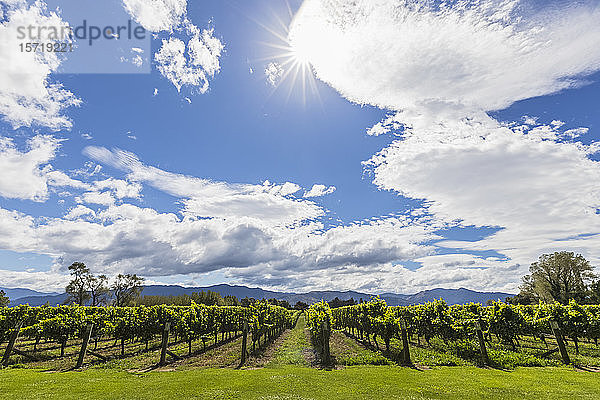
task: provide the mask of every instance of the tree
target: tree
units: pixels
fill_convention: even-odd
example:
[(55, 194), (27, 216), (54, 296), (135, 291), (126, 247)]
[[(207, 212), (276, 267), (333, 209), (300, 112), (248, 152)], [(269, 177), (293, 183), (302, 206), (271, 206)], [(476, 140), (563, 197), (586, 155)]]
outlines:
[(289, 309), (291, 308), (291, 306), (287, 300), (279, 300), (275, 298), (270, 298), (272, 299), (267, 299), (267, 302), (270, 304), (277, 306), (280, 306)]
[(143, 283), (144, 279), (134, 274), (119, 274), (116, 279), (111, 288), (115, 297), (115, 306), (122, 307), (129, 305), (136, 299), (139, 297), (143, 289)]
[(356, 304), (356, 303), (353, 298), (351, 298), (347, 300), (342, 300), (337, 297), (335, 297), (332, 301), (328, 302), (330, 308), (337, 308), (345, 306), (351, 306)]
[(600, 280), (596, 281), (590, 285), (590, 294), (589, 296), (591, 305), (592, 304), (600, 304)]
[(66, 288), (66, 293), (69, 294), (69, 302), (73, 302), (81, 306), (91, 297), (88, 291), (88, 278), (90, 274), (89, 270), (84, 263), (79, 262), (75, 262), (70, 266), (68, 268), (71, 273), (72, 279)]
[(91, 306), (95, 307), (106, 303), (109, 292), (108, 283), (108, 278), (104, 275), (100, 275), (96, 277), (90, 274), (89, 273), (86, 277), (87, 288), (89, 291), (89, 295), (91, 299)]
[(4, 291), (0, 290), (0, 308), (5, 307), (6, 307), (9, 305), (10, 301), (8, 297)]
[[(527, 292), (521, 292), (514, 296), (506, 297), (505, 302), (510, 304), (517, 305), (526, 305), (535, 304), (540, 300), (535, 297), (533, 293)], [(493, 305), (493, 300), (488, 300), (485, 305)]]
[(223, 296), (224, 305), (229, 306), (239, 306), (240, 304), (240, 302), (236, 296), (228, 295), (224, 297)]
[(240, 305), (243, 307), (248, 307), (256, 302), (256, 299), (247, 297), (244, 298), (240, 300)]
[(294, 309), (299, 310), (303, 310), (308, 308), (308, 304), (304, 302), (300, 301), (296, 301), (298, 302), (294, 305)]
[(520, 298), (531, 298), (544, 301), (557, 301), (563, 304), (568, 304), (569, 300), (573, 299), (581, 303), (585, 302), (589, 292), (589, 285), (596, 276), (590, 263), (581, 255), (576, 255), (572, 252), (563, 251), (550, 254), (545, 254), (541, 255), (538, 261), (531, 264), (530, 271), (530, 275), (523, 277), (523, 282), (520, 288), (521, 289)]

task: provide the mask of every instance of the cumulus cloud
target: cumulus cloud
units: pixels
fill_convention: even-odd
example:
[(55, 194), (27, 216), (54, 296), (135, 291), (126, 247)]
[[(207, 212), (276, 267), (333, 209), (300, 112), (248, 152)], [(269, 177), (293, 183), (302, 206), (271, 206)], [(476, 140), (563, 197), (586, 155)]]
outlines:
[[(220, 70), (220, 61), (224, 48), (223, 42), (214, 35), (214, 29), (201, 29), (190, 21), (187, 16), (187, 0), (123, 0), (125, 8), (134, 19), (148, 30), (155, 33), (168, 32), (168, 37), (162, 40), (161, 46), (154, 56), (154, 61), (159, 72), (166, 78), (180, 91), (183, 87), (188, 86), (195, 92), (203, 94), (208, 90), (210, 81)], [(142, 60), (139, 54), (134, 57), (132, 61), (141, 64)], [(156, 88), (153, 95), (157, 94)]]
[(316, 184), (312, 186), (312, 187), (309, 191), (304, 194), (304, 198), (321, 197), (332, 193), (336, 190), (336, 186), (330, 186), (328, 187), (324, 185), (320, 184)]
[(424, 265), (415, 270), (404, 267), (401, 263), (392, 263), (372, 264), (366, 267), (337, 265), (308, 272), (301, 270), (268, 270), (268, 274), (258, 267), (227, 271), (227, 277), (234, 282), (257, 285), (278, 290), (291, 290), (299, 292), (305, 292), (313, 290), (330, 290), (351, 289), (373, 294), (394, 293), (410, 294), (429, 289), (439, 287), (458, 289), (464, 287), (487, 291), (502, 291), (515, 294), (518, 290), (514, 278), (519, 271), (516, 265), (506, 262), (466, 255), (426, 255), (422, 257), (416, 256), (416, 260)]
[(308, 58), (318, 77), (338, 90), (344, 97), (361, 104), (370, 104), (391, 110), (422, 109), (454, 113), (462, 108), (489, 110), (502, 109), (518, 100), (556, 92), (581, 83), (579, 77), (600, 68), (600, 10), (594, 2), (557, 3), (550, 7), (535, 8), (527, 2), (518, 0), (448, 1), (433, 2), (386, 0), (379, 1), (361, 0), (350, 2), (305, 0), (292, 23), (289, 36), (292, 47)]
[(107, 206), (115, 204), (115, 199), (112, 194), (108, 190), (103, 192), (87, 192), (83, 193), (81, 197), (76, 197), (76, 201), (89, 204), (94, 204), (103, 205)]
[(57, 70), (62, 60), (53, 52), (23, 52), (19, 50), (20, 43), (25, 41), (18, 39), (17, 28), (21, 26), (52, 26), (59, 27), (67, 25), (57, 14), (48, 12), (43, 1), (37, 1), (27, 6), (25, 2), (11, 2), (5, 5), (5, 16), (0, 23), (0, 57), (3, 61), (0, 65), (0, 112), (5, 120), (15, 128), (22, 127), (29, 127), (35, 125), (44, 126), (54, 130), (67, 129), (71, 127), (72, 123), (64, 113), (64, 109), (73, 106), (78, 106), (81, 102), (73, 94), (51, 78), (51, 74)]
[[(59, 146), (59, 140), (49, 136), (35, 136), (27, 141), (27, 149), (23, 151), (19, 150), (12, 139), (4, 137), (0, 137), (0, 178), (0, 196), (7, 198), (43, 201), (48, 197), (48, 184), (51, 167), (48, 162), (53, 159)], [(58, 179), (58, 175), (52, 175), (54, 179)]]
[(63, 292), (69, 281), (69, 276), (54, 270), (48, 271), (24, 271), (6, 270), (0, 269), (0, 281), (3, 283), (3, 287), (24, 288), (31, 288), (37, 290), (52, 292)]
[(69, 220), (73, 220), (78, 219), (84, 216), (88, 216), (95, 217), (95, 211), (85, 206), (81, 205), (77, 205), (76, 207), (71, 208), (67, 214), (65, 215), (65, 219)]
[[(276, 280), (288, 271), (310, 276), (316, 271), (349, 268), (367, 274), (387, 263), (427, 256), (433, 248), (423, 243), (441, 239), (433, 232), (441, 226), (432, 221), (430, 216), (416, 214), (381, 218), (327, 229), (319, 219), (326, 212), (311, 201), (294, 196), (303, 189), (293, 182), (277, 184), (266, 181), (257, 185), (219, 182), (167, 172), (144, 164), (132, 153), (89, 146), (84, 152), (94, 159), (127, 172), (127, 179), (121, 180), (112, 177), (84, 182), (76, 180), (61, 172), (54, 175), (55, 183), (83, 191), (74, 197), (79, 204), (70, 207), (63, 218), (35, 217), (0, 207), (0, 248), (13, 251), (47, 254), (55, 260), (54, 274), (64, 274), (66, 265), (74, 261), (86, 262), (96, 273), (132, 272), (151, 277), (192, 274), (223, 270), (234, 279), (244, 279), (248, 284), (262, 276), (262, 284), (276, 286)], [(153, 209), (120, 202), (126, 198), (139, 198), (142, 184), (148, 185), (177, 197), (182, 206), (179, 213), (162, 213)], [(299, 278), (288, 280), (288, 289), (302, 284)], [(16, 282), (27, 277), (19, 276), (10, 278)], [(254, 278), (247, 278), (251, 270)], [(93, 209), (83, 204), (94, 204)]]
[(164, 31), (171, 31), (177, 27), (183, 20), (186, 13), (187, 5), (187, 0), (123, 0), (124, 7), (133, 18), (146, 29), (153, 32)]
[(489, 226), (504, 228), (488, 238), (474, 242), (446, 242), (439, 245), (472, 250), (494, 250), (511, 257), (514, 262), (527, 265), (542, 252), (557, 249), (569, 249), (583, 253), (594, 260), (600, 259), (597, 234), (600, 230), (600, 216), (596, 212), (600, 207), (600, 164), (588, 157), (600, 149), (597, 143), (587, 145), (577, 142), (561, 140), (566, 134), (553, 126), (504, 126), (488, 118), (480, 121), (464, 120), (423, 129), (412, 129), (371, 159), (368, 164), (375, 173), (375, 183), (381, 188), (395, 191), (407, 197), (427, 200), (430, 212), (448, 221), (459, 221), (462, 225)]
[(173, 83), (179, 92), (183, 86), (189, 86), (195, 89), (200, 93), (205, 93), (209, 87), (209, 82), (220, 70), (220, 59), (224, 46), (220, 40), (214, 36), (212, 29), (200, 29), (190, 24), (191, 38), (187, 43), (177, 37), (172, 37), (163, 40), (160, 48), (155, 54), (154, 58), (159, 72)]
[(112, 178), (108, 178), (104, 180), (93, 181), (93, 186), (96, 190), (100, 190), (107, 189), (111, 190), (116, 198), (121, 199), (127, 198), (132, 199), (139, 199), (141, 196), (142, 185), (137, 182), (130, 182), (123, 180)]
[[(24, 214), (0, 208), (0, 249), (47, 254), (56, 258), (58, 272), (75, 260), (84, 262), (96, 272), (114, 273), (126, 271), (149, 276), (164, 276), (178, 274), (201, 273), (224, 269), (240, 278), (252, 270), (257, 278), (263, 275), (265, 284), (270, 284), (268, 277), (293, 270), (307, 275), (334, 267), (359, 268), (366, 274), (377, 264), (427, 255), (432, 248), (419, 244), (437, 238), (426, 225), (406, 218), (394, 218), (358, 225), (335, 228), (322, 233), (322, 224), (313, 223), (300, 227), (276, 227), (253, 218), (211, 219), (182, 218), (170, 213), (160, 213), (152, 209), (123, 204), (111, 205), (98, 213), (82, 206), (71, 209), (66, 218), (51, 218), (37, 219)], [(290, 280), (288, 286), (299, 285), (298, 281)]]

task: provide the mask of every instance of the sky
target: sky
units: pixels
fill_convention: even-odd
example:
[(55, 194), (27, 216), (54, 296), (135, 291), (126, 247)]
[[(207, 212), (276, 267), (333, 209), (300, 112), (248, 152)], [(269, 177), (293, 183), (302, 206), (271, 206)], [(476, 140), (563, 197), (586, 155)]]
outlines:
[[(22, 287), (45, 291), (62, 291), (69, 279), (67, 266), (82, 261), (96, 274), (136, 273), (152, 283), (198, 286), (226, 283), (288, 291), (335, 290), (406, 293), (440, 287), (517, 293), (521, 278), (540, 254), (564, 250), (580, 253), (596, 266), (600, 259), (600, 112), (600, 1), (479, 0), (452, 1), (378, 0), (104, 0), (4, 0), (0, 6), (0, 287)], [(65, 52), (32, 51), (32, 43), (55, 43), (50, 27), (71, 27), (73, 35), (59, 38)]]

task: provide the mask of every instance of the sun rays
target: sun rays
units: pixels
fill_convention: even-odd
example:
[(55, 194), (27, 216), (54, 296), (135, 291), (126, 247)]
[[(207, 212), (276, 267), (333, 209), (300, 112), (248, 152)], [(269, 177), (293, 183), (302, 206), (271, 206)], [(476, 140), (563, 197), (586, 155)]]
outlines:
[[(315, 97), (321, 102), (316, 79), (310, 61), (310, 44), (290, 34), (290, 27), (293, 21), (293, 13), (288, 3), (288, 13), (284, 20), (280, 15), (274, 14), (274, 23), (269, 26), (263, 23), (256, 21), (262, 28), (268, 32), (271, 38), (267, 41), (260, 42), (267, 50), (268, 55), (259, 60), (269, 62), (266, 70), (267, 80), (273, 87), (274, 91), (281, 90), (287, 90), (286, 102), (293, 96), (298, 95), (302, 100), (303, 105), (306, 105), (309, 98)], [(270, 74), (277, 71), (276, 75)]]

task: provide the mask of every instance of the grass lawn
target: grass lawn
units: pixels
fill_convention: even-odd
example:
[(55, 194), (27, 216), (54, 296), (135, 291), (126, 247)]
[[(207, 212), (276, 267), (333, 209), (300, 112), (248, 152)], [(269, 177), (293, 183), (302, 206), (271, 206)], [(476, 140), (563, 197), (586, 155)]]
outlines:
[(136, 374), (123, 371), (91, 369), (80, 372), (49, 373), (37, 370), (12, 368), (0, 371), (0, 391), (3, 399), (172, 399), (325, 399), (329, 400), (368, 399), (540, 399), (600, 399), (600, 376), (596, 373), (576, 371), (568, 368), (518, 368), (510, 372), (472, 367), (441, 367), (423, 371), (393, 366), (360, 366), (328, 371), (296, 366), (283, 366), (276, 368), (269, 368), (240, 370), (228, 369), (204, 369)]

